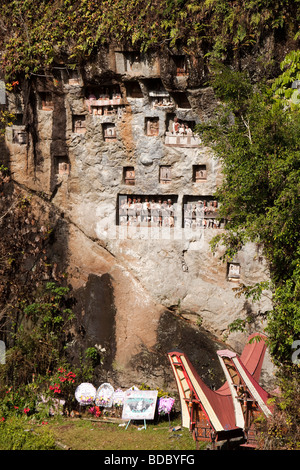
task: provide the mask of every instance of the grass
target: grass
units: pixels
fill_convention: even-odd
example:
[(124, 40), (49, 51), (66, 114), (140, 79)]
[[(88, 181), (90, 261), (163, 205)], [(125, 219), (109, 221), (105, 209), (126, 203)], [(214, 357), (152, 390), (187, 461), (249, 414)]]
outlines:
[(131, 424), (126, 428), (116, 423), (107, 423), (100, 420), (76, 419), (68, 419), (61, 423), (50, 423), (48, 427), (55, 439), (68, 448), (72, 450), (177, 450), (195, 450), (195, 443), (188, 429), (182, 428), (173, 432), (173, 428), (181, 424), (178, 420), (171, 422), (171, 427), (167, 421), (156, 424), (146, 424), (146, 429), (141, 429), (144, 422)]
[[(32, 438), (34, 436), (36, 440), (36, 449), (42, 450), (57, 449), (82, 450), (113, 450), (118, 451), (129, 450), (138, 451), (142, 450), (191, 451), (195, 451), (196, 446), (191, 434), (188, 429), (180, 427), (180, 419), (176, 419), (172, 421), (161, 421), (157, 424), (151, 423), (146, 423), (146, 429), (141, 429), (143, 426), (143, 422), (136, 422), (130, 423), (128, 427), (123, 426), (119, 426), (119, 422), (110, 423), (100, 419), (74, 418), (51, 418), (46, 425), (40, 425), (27, 421), (19, 421), (18, 426), (23, 429), (27, 430), (26, 434), (31, 437), (30, 449), (35, 450)], [(8, 441), (7, 437), (10, 424), (8, 421), (7, 426), (0, 428), (0, 450), (10, 450), (28, 448), (25, 441), (17, 446), (13, 440)], [(52, 447), (55, 441), (56, 446)], [(51, 441), (51, 445), (46, 444)]]

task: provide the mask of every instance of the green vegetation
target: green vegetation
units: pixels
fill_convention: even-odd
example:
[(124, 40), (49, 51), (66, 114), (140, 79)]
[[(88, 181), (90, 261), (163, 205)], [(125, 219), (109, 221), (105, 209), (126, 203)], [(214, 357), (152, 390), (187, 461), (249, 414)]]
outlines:
[(213, 143), (214, 154), (221, 160), (224, 176), (224, 180), (216, 195), (221, 203), (220, 216), (228, 220), (226, 232), (214, 238), (212, 245), (214, 249), (219, 243), (225, 246), (224, 260), (229, 260), (249, 241), (262, 245), (264, 255), (270, 267), (270, 282), (264, 282), (249, 286), (242, 285), (237, 294), (254, 300), (258, 299), (267, 292), (271, 292), (273, 309), (245, 319), (239, 319), (231, 325), (231, 329), (245, 329), (250, 322), (265, 320), (268, 345), (273, 361), (278, 367), (281, 388), (286, 399), (280, 399), (279, 410), (284, 411), (286, 432), (283, 432), (280, 424), (273, 425), (281, 437), (285, 435), (292, 436), (293, 448), (299, 447), (299, 365), (293, 358), (294, 341), (299, 340), (300, 328), (300, 200), (300, 108), (291, 92), (292, 81), (300, 77), (299, 54), (293, 52), (287, 56), (282, 65), (283, 73), (273, 84), (252, 84), (246, 72), (236, 72), (222, 65), (215, 67), (211, 82), (217, 95), (223, 103), (218, 110), (214, 121), (199, 127), (204, 140), (208, 143)]
[(180, 429), (177, 431), (168, 431), (181, 423), (177, 420), (172, 422), (169, 428), (169, 421), (162, 421), (157, 424), (147, 423), (146, 429), (138, 430), (143, 426), (143, 422), (139, 423), (130, 424), (126, 430), (117, 424), (92, 421), (78, 420), (70, 423), (50, 425), (51, 432), (55, 435), (57, 440), (68, 446), (73, 450), (79, 450), (83, 449), (88, 450), (155, 450), (195, 450), (195, 443), (189, 430), (185, 428)]
[[(224, 103), (218, 111), (215, 121), (207, 125), (200, 126), (205, 140), (213, 144), (215, 154), (221, 159), (224, 176), (223, 183), (216, 194), (222, 204), (221, 216), (228, 220), (226, 233), (216, 237), (213, 244), (222, 243), (227, 247), (223, 258), (230, 259), (248, 240), (263, 244), (264, 254), (270, 265), (271, 284), (266, 283), (243, 287), (243, 293), (249, 298), (259, 298), (267, 288), (272, 289), (274, 310), (266, 313), (268, 321), (269, 347), (274, 360), (278, 365), (291, 364), (291, 345), (300, 333), (300, 300), (299, 296), (300, 276), (299, 226), (300, 218), (299, 189), (300, 173), (300, 118), (300, 107), (294, 105), (285, 98), (280, 100), (275, 96), (273, 89), (263, 84), (253, 86), (246, 73), (236, 72), (222, 66), (216, 69), (211, 83), (217, 95)], [(290, 80), (296, 79), (297, 73)]]
[[(0, 450), (59, 450), (63, 449), (78, 450), (131, 450), (135, 451), (142, 450), (166, 450), (170, 451), (183, 450), (195, 450), (195, 443), (190, 432), (185, 427), (173, 431), (181, 423), (177, 420), (171, 421), (161, 421), (157, 423), (147, 423), (146, 429), (140, 429), (144, 424), (137, 422), (129, 425), (127, 429), (123, 426), (119, 426), (119, 422), (113, 423), (105, 422), (102, 418), (98, 419), (83, 418), (79, 419), (67, 419), (62, 418), (54, 418), (39, 424), (23, 418), (12, 418), (8, 421), (0, 424)], [(205, 448), (207, 443), (203, 443), (201, 448)]]
[(43, 67), (61, 63), (62, 59), (71, 65), (80, 63), (91, 57), (98, 47), (112, 43), (131, 47), (143, 51), (153, 48), (168, 47), (183, 47), (186, 54), (219, 58), (232, 57), (260, 43), (267, 33), (275, 32), (293, 41), (299, 22), (299, 0), (245, 0), (228, 1), (224, 0), (128, 0), (42, 0), (38, 2), (31, 0), (3, 0), (1, 6), (2, 28), (2, 41), (6, 50), (2, 61), (7, 77), (15, 77), (20, 73), (36, 73)]
[[(226, 233), (214, 239), (212, 248), (221, 243), (225, 246), (224, 259), (230, 260), (249, 240), (261, 245), (270, 269), (271, 281), (241, 287), (238, 294), (257, 301), (267, 291), (272, 294), (273, 309), (268, 312), (261, 312), (257, 318), (238, 319), (231, 328), (245, 329), (251, 320), (265, 321), (269, 349), (277, 369), (283, 397), (275, 401), (276, 415), (272, 421), (261, 424), (263, 446), (299, 449), (299, 365), (292, 360), (293, 345), (300, 332), (300, 200), (300, 118), (299, 95), (291, 86), (293, 81), (300, 78), (300, 52), (297, 48), (300, 0), (156, 0), (105, 0), (23, 0), (3, 0), (1, 6), (0, 38), (3, 51), (2, 66), (10, 91), (15, 91), (19, 79), (66, 63), (71, 69), (93, 58), (95, 54), (110, 44), (142, 51), (165, 48), (203, 59), (210, 67), (212, 75), (210, 83), (222, 104), (216, 113), (215, 120), (198, 127), (203, 139), (213, 150), (222, 163), (225, 180), (215, 195), (221, 203), (221, 217), (228, 220)], [(11, 184), (8, 170), (0, 167), (1, 200), (0, 291), (1, 330), (7, 341), (7, 360), (0, 370), (0, 447), (13, 449), (54, 448), (54, 436), (43, 432), (37, 436), (25, 430), (23, 424), (34, 418), (37, 427), (49, 416), (50, 408), (59, 407), (56, 396), (63, 396), (65, 401), (64, 411), (69, 413), (74, 403), (74, 379), (80, 381), (89, 380), (96, 364), (102, 362), (98, 351), (94, 346), (82, 351), (80, 365), (76, 370), (69, 365), (67, 352), (74, 333), (72, 297), (63, 274), (56, 273), (49, 256), (53, 228), (47, 219), (39, 220), (41, 212), (27, 195)], [(292, 50), (281, 64), (282, 73), (271, 83), (254, 83), (250, 73), (215, 64), (215, 60), (236, 65), (236, 59), (262, 45), (264, 38), (272, 35)], [(1, 110), (0, 129), (12, 123), (13, 115)], [(133, 443), (142, 433), (114, 429), (114, 434), (132, 436)], [(68, 425), (72, 434), (91, 424), (82, 422)], [(54, 435), (63, 429), (53, 424), (51, 428)]]

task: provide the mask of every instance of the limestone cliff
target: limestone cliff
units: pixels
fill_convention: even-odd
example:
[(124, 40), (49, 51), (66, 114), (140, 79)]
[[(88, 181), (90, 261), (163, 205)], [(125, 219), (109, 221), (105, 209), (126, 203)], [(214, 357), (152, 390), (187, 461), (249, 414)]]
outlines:
[[(248, 244), (230, 264), (220, 262), (221, 250), (212, 255), (209, 242), (218, 231), (224, 230), (224, 221), (217, 221), (218, 202), (213, 197), (222, 176), (220, 164), (194, 131), (196, 125), (208, 119), (216, 104), (212, 89), (206, 86), (206, 74), (201, 61), (191, 61), (183, 54), (141, 54), (137, 50), (99, 49), (98, 58), (73, 71), (62, 63), (54, 67), (51, 73), (35, 75), (21, 83), (19, 90), (8, 94), (8, 108), (18, 116), (15, 124), (6, 130), (6, 144), (11, 172), (15, 181), (56, 210), (63, 221), (53, 251), (53, 260), (64, 264), (77, 298), (76, 314), (84, 332), (81, 339), (88, 347), (99, 343), (105, 350), (105, 362), (100, 374), (125, 386), (144, 381), (153, 386), (175, 386), (165, 355), (168, 349), (178, 347), (188, 353), (203, 376), (212, 384), (217, 384), (218, 369), (215, 352), (218, 348), (230, 322), (237, 318), (270, 308), (267, 300), (251, 305), (235, 295), (234, 288), (240, 283), (251, 284), (268, 278), (268, 270), (258, 246)], [(240, 352), (247, 337), (234, 335), (229, 337), (229, 345)], [(64, 259), (59, 259), (62, 244), (64, 248)], [(270, 379), (271, 369), (267, 367), (266, 380)]]

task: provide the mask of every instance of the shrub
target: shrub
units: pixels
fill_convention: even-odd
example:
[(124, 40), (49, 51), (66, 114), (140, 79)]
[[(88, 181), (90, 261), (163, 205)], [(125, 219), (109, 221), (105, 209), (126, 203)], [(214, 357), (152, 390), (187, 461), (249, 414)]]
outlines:
[(54, 438), (48, 430), (40, 434), (34, 433), (27, 428), (28, 421), (15, 417), (8, 420), (0, 420), (0, 450), (55, 450), (56, 447)]
[(261, 450), (300, 450), (300, 417), (299, 413), (300, 405), (300, 391), (299, 372), (291, 369), (288, 376), (281, 376), (280, 383), (281, 394), (273, 400), (274, 409), (272, 417), (268, 419), (264, 419), (257, 423), (258, 435), (258, 448)]

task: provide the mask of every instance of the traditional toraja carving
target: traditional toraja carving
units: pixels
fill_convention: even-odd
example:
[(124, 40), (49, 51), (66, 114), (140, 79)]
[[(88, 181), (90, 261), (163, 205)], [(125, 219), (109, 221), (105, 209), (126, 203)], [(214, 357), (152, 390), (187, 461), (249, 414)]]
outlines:
[(134, 167), (126, 167), (123, 169), (123, 173), (124, 183), (128, 185), (134, 185), (135, 183), (135, 171)]
[(57, 176), (68, 176), (70, 173), (70, 163), (67, 156), (55, 156), (54, 159), (54, 171)]
[(85, 115), (73, 115), (73, 131), (74, 133), (83, 134), (86, 132), (86, 126)]
[(146, 135), (149, 136), (158, 136), (159, 132), (159, 118), (157, 117), (146, 117), (145, 120), (145, 127)]
[(117, 137), (116, 132), (116, 128), (115, 124), (111, 123), (107, 123), (103, 124), (103, 135), (105, 142), (115, 141)]
[(197, 183), (200, 182), (201, 182), (207, 179), (207, 169), (206, 165), (194, 165), (193, 168), (193, 181)]
[(171, 172), (171, 166), (169, 165), (163, 165), (159, 167), (161, 168), (160, 169), (159, 182), (162, 184), (166, 184), (170, 183), (172, 179)]
[(240, 278), (240, 270), (241, 268), (239, 263), (228, 263), (228, 272), (227, 276), (228, 280), (234, 281), (238, 281)]
[(13, 143), (17, 144), (22, 145), (27, 143), (27, 134), (25, 130), (23, 129), (15, 129), (14, 127), (13, 132)]
[(125, 105), (125, 101), (122, 96), (118, 88), (108, 87), (104, 87), (97, 90), (91, 90), (88, 94), (86, 102), (88, 109), (90, 114), (97, 115), (110, 115), (117, 114), (119, 110), (119, 107)]
[(51, 111), (54, 109), (54, 105), (53, 100), (52, 93), (46, 91), (44, 92), (40, 92), (40, 109), (44, 110), (45, 111)]

